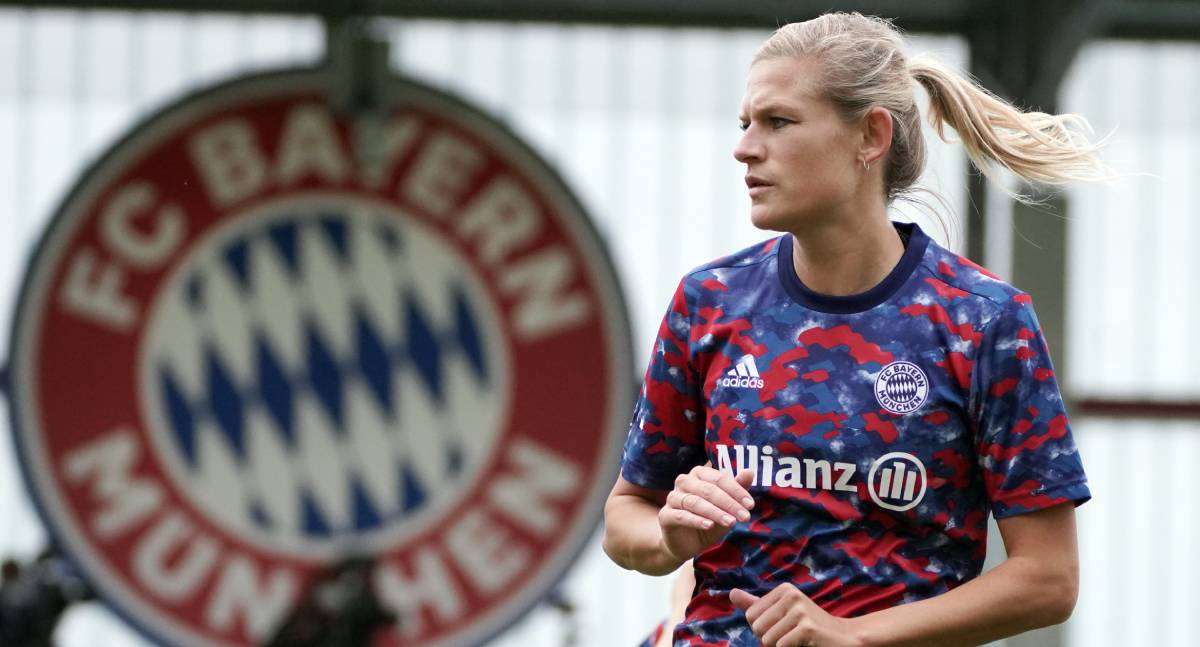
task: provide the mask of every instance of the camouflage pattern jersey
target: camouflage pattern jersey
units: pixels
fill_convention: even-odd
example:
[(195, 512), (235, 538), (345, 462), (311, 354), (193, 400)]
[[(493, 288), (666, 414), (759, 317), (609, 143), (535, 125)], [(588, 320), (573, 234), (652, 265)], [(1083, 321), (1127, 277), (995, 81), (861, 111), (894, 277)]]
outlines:
[(892, 223), (905, 241), (903, 257), (887, 277), (869, 291), (849, 296), (824, 296), (805, 287), (794, 271), (791, 235), (786, 234), (698, 268), (681, 280), (659, 330), (624, 450), (623, 478), (644, 487), (670, 491), (677, 475), (706, 462), (726, 471), (755, 470), (753, 516), (695, 559), (696, 590), (674, 637), (675, 646), (758, 646), (742, 614), (727, 598), (735, 586), (760, 596), (789, 581), (831, 614), (848, 618), (941, 594), (979, 575), (985, 557), (988, 513), (1001, 519), (1091, 497), (1047, 348), (1029, 296), (976, 264), (940, 246), (914, 223)]

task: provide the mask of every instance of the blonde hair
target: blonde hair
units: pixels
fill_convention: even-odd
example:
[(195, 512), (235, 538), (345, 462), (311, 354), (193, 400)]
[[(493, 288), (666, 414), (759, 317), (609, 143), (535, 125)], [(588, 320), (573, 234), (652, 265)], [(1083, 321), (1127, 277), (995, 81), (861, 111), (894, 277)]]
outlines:
[(1083, 117), (1071, 114), (1059, 115), (1023, 111), (928, 56), (906, 58), (902, 34), (890, 21), (857, 13), (834, 12), (779, 28), (757, 51), (753, 61), (782, 57), (813, 58), (821, 63), (820, 87), (847, 121), (856, 121), (877, 105), (890, 111), (893, 121), (893, 135), (884, 173), (885, 191), (889, 202), (918, 190), (915, 185), (924, 168), (926, 155), (913, 81), (925, 88), (930, 100), (929, 121), (944, 142), (946, 124), (955, 130), (974, 166), (1019, 200), (1030, 202), (1030, 197), (1006, 189), (997, 174), (1000, 166), (1029, 181), (1053, 185), (1110, 178), (1112, 174), (1097, 155), (1102, 143), (1089, 142), (1090, 127)]

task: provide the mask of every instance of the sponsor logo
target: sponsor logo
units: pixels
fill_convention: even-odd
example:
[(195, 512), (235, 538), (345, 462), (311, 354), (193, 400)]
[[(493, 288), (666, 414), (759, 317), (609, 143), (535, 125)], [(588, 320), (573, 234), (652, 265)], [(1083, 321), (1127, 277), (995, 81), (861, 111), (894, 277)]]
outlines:
[[(481, 645), (535, 604), (558, 581), (592, 534), (608, 484), (591, 476), (615, 473), (631, 399), (626, 378), (632, 373), (628, 325), (614, 272), (586, 216), (554, 173), (505, 130), (467, 105), (416, 83), (395, 79), (401, 102), (381, 126), (376, 154), (358, 154), (355, 124), (325, 105), (326, 75), (300, 70), (249, 77), (194, 95), (152, 117), (102, 157), (62, 204), (26, 276), (12, 336), (12, 418), (22, 470), (53, 539), (76, 560), (97, 592), (159, 645), (259, 645), (291, 610), (315, 574), (351, 555), (372, 558), (375, 593), (401, 620), (378, 644)], [(596, 369), (562, 382), (561, 356)]]
[(753, 469), (755, 473), (752, 485), (788, 487), (857, 492), (857, 487), (850, 482), (857, 469), (855, 464), (843, 462), (831, 463), (827, 460), (803, 459), (791, 456), (775, 457), (775, 450), (772, 446), (742, 445), (732, 445), (733, 454), (732, 461), (728, 445), (717, 445), (718, 469), (735, 475), (745, 469)]
[(929, 392), (929, 381), (922, 369), (913, 363), (902, 361), (895, 361), (883, 367), (875, 381), (874, 391), (878, 404), (889, 412), (899, 415), (908, 414), (918, 409), (926, 402)]
[[(716, 446), (718, 469), (734, 475), (746, 469), (755, 470), (753, 486), (803, 488), (813, 490), (837, 491), (855, 493), (859, 492), (859, 485), (854, 481), (858, 469), (855, 463), (777, 455), (774, 447), (767, 445), (720, 445)], [(881, 507), (896, 511), (906, 511), (918, 505), (927, 490), (925, 466), (914, 455), (895, 451), (879, 458), (872, 463), (865, 485), (872, 500)]]
[(764, 381), (760, 376), (753, 356), (747, 354), (740, 359), (733, 368), (729, 369), (725, 376), (717, 380), (717, 386), (733, 388), (761, 389), (764, 385)]
[(925, 468), (921, 461), (911, 454), (900, 452), (894, 452), (882, 456), (873, 463), (868, 476), (868, 491), (873, 501), (881, 507), (896, 511), (906, 511), (918, 505), (923, 498), (927, 485)]

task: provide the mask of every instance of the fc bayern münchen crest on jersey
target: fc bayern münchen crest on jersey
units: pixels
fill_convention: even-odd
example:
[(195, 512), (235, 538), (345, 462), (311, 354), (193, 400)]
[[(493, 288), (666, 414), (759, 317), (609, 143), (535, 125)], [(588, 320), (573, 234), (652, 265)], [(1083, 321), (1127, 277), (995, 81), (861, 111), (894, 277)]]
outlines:
[(929, 388), (928, 378), (920, 367), (908, 361), (895, 361), (885, 365), (876, 378), (874, 388), (876, 399), (880, 406), (892, 413), (901, 415), (910, 413), (920, 408), (928, 398)]
[(372, 588), (399, 619), (384, 644), (449, 646), (481, 644), (515, 621), (559, 580), (593, 532), (618, 461), (632, 395), (631, 337), (619, 286), (599, 236), (558, 175), (502, 126), (455, 98), (408, 80), (394, 79), (396, 103), (374, 133), (370, 155), (362, 152), (358, 123), (328, 106), (323, 72), (296, 70), (246, 77), (188, 97), (147, 119), (92, 166), (64, 201), (30, 262), (12, 332), (12, 416), (23, 473), (48, 528), (105, 600), (156, 642), (183, 645), (259, 645), (289, 613), (317, 573), (349, 555), (373, 559)]

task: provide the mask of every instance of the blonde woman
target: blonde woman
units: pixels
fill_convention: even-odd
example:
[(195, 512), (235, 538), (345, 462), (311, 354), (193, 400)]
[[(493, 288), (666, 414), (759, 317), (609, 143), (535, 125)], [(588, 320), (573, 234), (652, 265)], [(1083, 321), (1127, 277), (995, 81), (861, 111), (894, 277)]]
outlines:
[[(605, 550), (618, 565), (653, 575), (667, 574), (692, 558), (696, 584), (684, 617), (673, 632), (674, 645), (741, 646), (975, 645), (1066, 620), (1077, 601), (1078, 569), (1074, 508), (1091, 497), (1048, 353), (1029, 295), (935, 242), (915, 224), (889, 221), (887, 207), (912, 192), (924, 165), (924, 151), (915, 87), (927, 90), (933, 125), (954, 129), (974, 163), (987, 173), (1001, 166), (1029, 180), (1056, 184), (1105, 174), (1076, 117), (1022, 112), (933, 60), (906, 56), (901, 35), (887, 20), (837, 12), (781, 28), (762, 45), (750, 68), (740, 118), (744, 134), (733, 154), (746, 168), (752, 222), (782, 235), (698, 268), (682, 278), (660, 329), (627, 441), (620, 475), (606, 505)], [(997, 518), (1008, 558), (981, 576), (989, 514)]]

